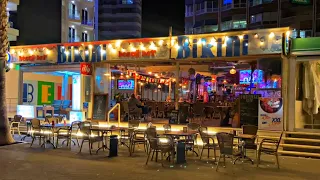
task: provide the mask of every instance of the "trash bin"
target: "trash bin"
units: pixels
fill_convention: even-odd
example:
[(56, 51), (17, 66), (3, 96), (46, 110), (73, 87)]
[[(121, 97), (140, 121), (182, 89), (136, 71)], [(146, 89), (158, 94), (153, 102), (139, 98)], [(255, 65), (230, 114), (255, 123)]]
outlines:
[(110, 146), (109, 157), (114, 157), (118, 155), (118, 136), (116, 135), (111, 135), (110, 138)]
[(185, 142), (184, 140), (180, 140), (178, 141), (177, 150), (177, 164), (181, 164), (186, 163), (185, 152)]

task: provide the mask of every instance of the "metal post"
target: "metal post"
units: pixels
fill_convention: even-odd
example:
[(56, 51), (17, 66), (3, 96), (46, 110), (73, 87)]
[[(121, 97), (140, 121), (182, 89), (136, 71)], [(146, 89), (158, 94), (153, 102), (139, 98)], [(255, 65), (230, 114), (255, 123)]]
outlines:
[(175, 109), (178, 110), (179, 106), (178, 108), (179, 100), (179, 87), (180, 71), (180, 66), (178, 61), (176, 64), (176, 71), (175, 75), (176, 79), (175, 90)]

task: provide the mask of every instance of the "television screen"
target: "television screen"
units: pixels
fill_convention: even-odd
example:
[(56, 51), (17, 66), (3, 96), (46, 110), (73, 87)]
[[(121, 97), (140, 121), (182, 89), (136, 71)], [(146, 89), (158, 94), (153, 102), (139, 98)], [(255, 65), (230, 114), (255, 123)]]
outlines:
[(17, 105), (17, 115), (21, 115), (23, 117), (27, 119), (31, 119), (35, 118), (35, 106), (27, 105)]
[(134, 90), (134, 81), (133, 79), (127, 80), (121, 80), (119, 79), (117, 83), (118, 85), (118, 89), (121, 90)]
[[(250, 84), (251, 78), (251, 70), (241, 70), (239, 71), (240, 77), (240, 81), (239, 79), (240, 84)], [(252, 83), (256, 84), (257, 83), (263, 83), (263, 71), (261, 70), (255, 70), (252, 76), (253, 78)]]

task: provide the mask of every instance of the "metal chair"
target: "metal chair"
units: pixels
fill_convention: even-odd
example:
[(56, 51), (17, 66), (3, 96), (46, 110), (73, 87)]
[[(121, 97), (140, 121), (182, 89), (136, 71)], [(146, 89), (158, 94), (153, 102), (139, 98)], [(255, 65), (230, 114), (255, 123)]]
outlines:
[[(197, 143), (197, 134), (194, 134), (194, 135), (187, 137), (186, 141), (185, 139), (185, 144), (187, 148), (185, 149), (189, 150), (188, 149), (194, 152), (198, 157), (198, 153), (197, 154), (194, 150), (194, 148)], [(200, 124), (196, 123), (190, 123), (188, 124), (187, 125), (188, 131), (198, 131), (200, 127)], [(198, 149), (198, 151), (199, 153), (199, 148), (197, 145)]]
[[(157, 156), (159, 154), (157, 153), (161, 153), (161, 163), (164, 168), (163, 160), (164, 161), (163, 157), (166, 153), (167, 154), (172, 157), (172, 163), (174, 163), (174, 157), (175, 153), (174, 142), (172, 138), (168, 137), (159, 137), (155, 138), (152, 138), (148, 140), (150, 145), (150, 147), (147, 158), (146, 165), (148, 164), (150, 157), (152, 151), (152, 159), (154, 155), (155, 152)], [(170, 157), (169, 160), (171, 159)], [(156, 157), (156, 159), (158, 158)]]
[[(259, 146), (258, 152), (258, 156), (257, 167), (259, 166), (260, 162), (261, 155), (262, 153), (270, 155), (274, 155), (276, 156), (276, 160), (278, 169), (280, 168), (279, 166), (279, 162), (278, 153), (279, 145), (280, 145), (283, 134), (283, 132), (282, 132), (278, 140), (265, 138), (265, 139), (262, 140)], [(268, 144), (266, 147), (265, 144), (268, 143)]]
[(255, 135), (255, 138), (253, 139), (243, 139), (244, 143), (244, 154), (246, 157), (246, 151), (247, 149), (254, 150), (256, 151), (256, 156), (257, 158), (257, 146), (256, 141), (257, 137), (258, 127), (253, 125), (244, 125), (242, 126), (243, 132), (243, 134)]
[(13, 136), (16, 130), (21, 138), (20, 128), (20, 124), (22, 120), (22, 116), (20, 115), (15, 115), (13, 120), (10, 124), (10, 131), (12, 134)]
[(33, 144), (35, 139), (38, 138), (39, 138), (39, 146), (41, 143), (41, 138), (45, 139), (44, 138), (46, 137), (42, 134), (40, 126), (40, 120), (35, 118), (36, 119), (32, 119), (30, 122), (31, 126), (31, 135), (32, 141), (30, 145), (31, 148)]

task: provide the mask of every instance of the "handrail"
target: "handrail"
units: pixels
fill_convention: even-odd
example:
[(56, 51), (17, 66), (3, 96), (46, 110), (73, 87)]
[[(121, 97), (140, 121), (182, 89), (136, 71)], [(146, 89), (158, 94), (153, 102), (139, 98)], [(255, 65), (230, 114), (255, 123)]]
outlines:
[(110, 109), (107, 114), (107, 123), (109, 124), (110, 119), (110, 115), (112, 111), (118, 107), (118, 127), (120, 127), (120, 118), (121, 120), (120, 115), (120, 103), (118, 103)]

